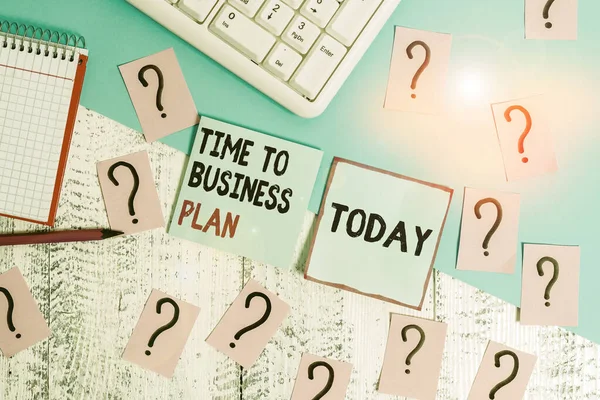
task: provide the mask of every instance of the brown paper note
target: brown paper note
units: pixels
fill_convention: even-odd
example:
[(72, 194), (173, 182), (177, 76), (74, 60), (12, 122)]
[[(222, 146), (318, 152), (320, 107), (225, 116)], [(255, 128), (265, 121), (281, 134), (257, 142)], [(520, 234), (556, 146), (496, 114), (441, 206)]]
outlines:
[(0, 348), (6, 357), (10, 357), (23, 350), (46, 338), (50, 335), (50, 331), (45, 320), (38, 307), (19, 269), (15, 267), (0, 275), (0, 316), (4, 316), (0, 319)]
[(526, 98), (518, 99), (502, 103), (492, 104), (492, 110), (504, 163), (506, 179), (510, 181), (556, 172), (558, 168), (550, 126), (548, 119), (549, 107), (545, 96), (533, 96)]
[(129, 234), (165, 226), (164, 220), (147, 152), (143, 151), (97, 163), (98, 175), (111, 228)]
[(352, 371), (352, 364), (333, 360), (305, 353), (302, 357), (292, 395), (291, 400), (302, 400), (318, 398), (326, 400), (344, 400)]
[(490, 341), (483, 358), (467, 400), (480, 400), (484, 399), (501, 400), (517, 400), (523, 398), (526, 388), (534, 367), (537, 357), (533, 355), (515, 350), (496, 342)]
[(207, 343), (228, 356), (245, 368), (251, 367), (259, 356), (268, 342), (289, 312), (289, 305), (280, 299), (273, 293), (265, 289), (257, 281), (250, 279), (206, 340)]
[(524, 325), (539, 325), (578, 326), (579, 276), (580, 268), (580, 248), (576, 246), (559, 246), (526, 244), (524, 248), (520, 321)]
[(457, 269), (501, 273), (513, 273), (515, 267), (518, 243), (518, 229), (520, 206), (520, 194), (488, 190), (465, 188), (464, 196)]
[(435, 399), (436, 395), (447, 328), (447, 324), (419, 318), (396, 314), (392, 314), (385, 355), (378, 389), (381, 393), (404, 396), (424, 400)]
[(443, 106), (443, 94), (445, 90), (447, 70), (449, 65), (452, 35), (400, 27), (396, 27), (395, 32), (392, 58), (384, 107), (388, 109), (393, 109), (411, 112), (434, 114), (440, 112)]
[(526, 39), (565, 40), (577, 40), (578, 12), (578, 0), (562, 0), (558, 1), (540, 0), (526, 0), (525, 7), (525, 27)]
[(147, 141), (151, 142), (199, 123), (199, 116), (174, 51), (171, 48), (163, 51), (123, 65), (119, 66), (120, 71), (134, 106), (144, 134)]
[(200, 310), (198, 307), (170, 296), (157, 290), (153, 289), (148, 299), (137, 324), (123, 353), (123, 359), (139, 365), (145, 369), (152, 371), (169, 378), (172, 376)]

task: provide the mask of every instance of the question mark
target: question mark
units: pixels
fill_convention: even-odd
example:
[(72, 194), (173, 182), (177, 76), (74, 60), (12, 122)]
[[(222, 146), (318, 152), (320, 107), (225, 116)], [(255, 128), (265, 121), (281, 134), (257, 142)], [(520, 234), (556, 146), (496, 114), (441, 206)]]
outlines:
[[(517, 110), (524, 114), (526, 121), (526, 125), (525, 129), (519, 138), (518, 147), (519, 153), (522, 154), (524, 153), (524, 141), (530, 131), (532, 127), (532, 120), (529, 112), (523, 107), (519, 105), (513, 105), (506, 109), (504, 116), (507, 122), (511, 122), (512, 120), (510, 115), (513, 110)], [(527, 157), (523, 157), (522, 160), (523, 163), (527, 163), (529, 161)]]
[[(550, 291), (556, 282), (558, 278), (559, 272), (559, 265), (557, 261), (551, 257), (547, 256), (540, 259), (537, 263), (537, 270), (540, 277), (544, 277), (543, 264), (546, 262), (552, 262), (554, 269), (554, 273), (552, 278), (546, 287), (544, 297), (546, 300), (550, 300)], [(546, 308), (550, 306), (550, 302), (548, 301), (545, 304)]]
[(515, 379), (518, 373), (519, 367), (519, 360), (516, 354), (509, 350), (504, 350), (495, 354), (494, 359), (495, 357), (495, 365), (498, 369), (500, 366), (500, 358), (507, 355), (511, 356), (514, 360), (514, 364), (513, 369), (509, 377), (495, 385), (489, 393), (489, 399), (494, 400), (497, 392), (503, 387), (507, 385)]
[[(429, 47), (425, 42), (421, 41), (414, 41), (406, 48), (406, 52), (408, 57), (412, 60), (413, 56), (412, 52), (415, 46), (419, 46), (423, 47), (426, 53), (425, 58), (422, 64), (413, 77), (411, 85), (411, 89), (415, 90), (417, 86), (417, 82), (423, 72), (429, 64), (431, 51)], [(414, 93), (410, 96), (415, 100), (416, 96)]]
[[(155, 341), (160, 334), (167, 330), (171, 328), (178, 322), (180, 310), (178, 304), (173, 300), (169, 298), (162, 298), (156, 302), (156, 313), (161, 315), (161, 310), (164, 303), (170, 303), (174, 308), (174, 313), (172, 318), (170, 322), (162, 326), (156, 330), (150, 338), (148, 343), (148, 347), (153, 347)], [(151, 354), (150, 350), (146, 350), (145, 353), (149, 357)]]
[[(264, 314), (259, 320), (252, 324), (238, 331), (234, 336), (235, 340), (240, 340), (241, 336), (250, 331), (258, 327), (268, 320), (271, 312), (271, 302), (268, 296), (261, 292), (251, 292), (247, 297), (245, 303), (245, 309), (249, 309), (251, 300), (256, 297), (260, 297), (264, 299), (266, 304), (266, 308)], [(231, 349), (236, 347), (235, 343), (231, 342), (230, 345)]]
[[(14, 332), (16, 329), (13, 322), (13, 319), (14, 302), (12, 297), (10, 293), (6, 288), (2, 287), (0, 287), (0, 292), (2, 292), (6, 297), (8, 303), (7, 318), (7, 324), (11, 332)], [(16, 337), (16, 339), (21, 338), (21, 334), (17, 332)]]
[[(411, 361), (414, 355), (421, 349), (424, 344), (425, 340), (425, 334), (421, 327), (416, 325), (412, 324), (406, 326), (402, 329), (401, 334), (403, 342), (407, 342), (407, 331), (411, 329), (417, 330), (420, 335), (420, 339), (417, 345), (408, 355), (405, 361), (406, 365), (411, 365)], [(405, 373), (410, 375), (410, 370), (406, 368)]]
[[(155, 65), (150, 64), (143, 67), (138, 73), (138, 79), (144, 87), (148, 87), (149, 85), (147, 81), (144, 76), (145, 72), (151, 68), (157, 74), (158, 80), (158, 88), (156, 96), (156, 106), (159, 111), (163, 111), (164, 108), (161, 103), (162, 92), (164, 87), (164, 80), (162, 72), (159, 68)], [(166, 118), (167, 114), (165, 113), (161, 113), (161, 118)]]
[(310, 380), (314, 380), (314, 371), (317, 367), (321, 366), (326, 368), (329, 373), (327, 382), (325, 386), (312, 400), (319, 400), (323, 398), (329, 391), (332, 388), (334, 379), (334, 369), (327, 363), (323, 361), (316, 361), (309, 365), (308, 370), (308, 376)]
[[(137, 172), (134, 167), (130, 163), (123, 161), (119, 161), (111, 166), (108, 171), (108, 176), (111, 181), (115, 186), (119, 186), (119, 183), (114, 176), (114, 170), (120, 166), (124, 166), (128, 168), (133, 176), (134, 182), (128, 201), (129, 213), (131, 216), (135, 216), (134, 203), (135, 197), (139, 188), (139, 177)], [(139, 220), (134, 218), (132, 221), (133, 224), (137, 224)]]
[(490, 203), (494, 204), (497, 210), (496, 220), (486, 235), (482, 247), (487, 251), (484, 251), (484, 255), (487, 256), (489, 255), (488, 248), (489, 242), (501, 223), (503, 215), (502, 205), (494, 198), (486, 198), (477, 202), (474, 208), (475, 216), (476, 214), (477, 219), (481, 219), (482, 217), (480, 209), (483, 204)]
[[(548, 0), (545, 5), (544, 9), (543, 10), (543, 17), (544, 19), (548, 19), (549, 17), (549, 10), (555, 0)], [(548, 29), (552, 28), (552, 23), (550, 22), (546, 22), (545, 27)]]

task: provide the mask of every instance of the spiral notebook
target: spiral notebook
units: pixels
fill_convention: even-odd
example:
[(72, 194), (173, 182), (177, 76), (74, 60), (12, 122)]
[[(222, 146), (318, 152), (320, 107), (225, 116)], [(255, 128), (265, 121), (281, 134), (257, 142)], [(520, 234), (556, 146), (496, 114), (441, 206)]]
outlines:
[(87, 53), (83, 37), (46, 30), (39, 28), (0, 21), (0, 215), (52, 226), (55, 220), (62, 183), (87, 63)]

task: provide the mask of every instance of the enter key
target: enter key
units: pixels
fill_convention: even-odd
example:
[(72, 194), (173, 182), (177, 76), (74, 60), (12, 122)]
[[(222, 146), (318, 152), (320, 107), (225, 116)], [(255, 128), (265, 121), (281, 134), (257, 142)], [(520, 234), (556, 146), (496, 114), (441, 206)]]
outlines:
[(324, 34), (321, 36), (290, 81), (291, 85), (304, 95), (310, 99), (314, 99), (318, 94), (343, 58), (347, 51), (344, 46), (328, 35)]

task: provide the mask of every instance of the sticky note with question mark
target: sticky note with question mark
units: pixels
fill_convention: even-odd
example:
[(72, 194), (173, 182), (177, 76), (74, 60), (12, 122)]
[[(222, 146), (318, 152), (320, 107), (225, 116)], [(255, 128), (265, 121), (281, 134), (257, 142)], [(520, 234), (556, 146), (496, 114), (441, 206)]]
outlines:
[(429, 114), (439, 113), (442, 109), (446, 82), (447, 71), (450, 58), (451, 44), (451, 35), (402, 27), (396, 27), (395, 32), (392, 58), (384, 107), (390, 109)]
[(133, 331), (129, 341), (123, 353), (123, 359), (139, 365), (148, 370), (152, 371), (169, 378), (172, 376), (199, 313), (200, 309), (196, 306), (168, 295), (158, 290), (153, 289), (142, 312), (139, 320)]
[(525, 11), (525, 38), (530, 39), (561, 40), (577, 40), (578, 14), (578, 0), (526, 0)]
[(194, 102), (175, 54), (174, 50), (170, 48), (161, 52), (118, 66), (135, 109), (147, 142), (151, 142), (199, 123), (199, 117)]
[(9, 357), (23, 350), (48, 337), (50, 333), (48, 326), (19, 269), (14, 267), (0, 275), (0, 348), (4, 356)]
[(290, 309), (289, 305), (282, 300), (275, 294), (262, 287), (256, 280), (250, 279), (206, 340), (208, 344), (225, 354), (245, 368), (250, 368), (254, 363), (288, 314)]
[(457, 269), (466, 270), (512, 274), (515, 268), (518, 245), (518, 231), (520, 208), (520, 194), (481, 189), (465, 188), (464, 195), (459, 247), (457, 263)]
[(549, 106), (544, 96), (534, 96), (506, 102), (493, 104), (492, 109), (504, 163), (506, 180), (510, 181), (542, 175), (556, 171), (558, 167), (555, 155), (553, 140), (550, 130), (550, 124), (548, 120)]
[(566, 326), (578, 326), (580, 260), (580, 246), (563, 246), (539, 244), (524, 244), (520, 321), (521, 325), (543, 325)]
[(536, 356), (513, 349), (505, 345), (490, 340), (488, 344), (467, 400), (480, 400), (484, 399), (497, 400), (509, 400), (522, 399), (537, 360)]
[(143, 151), (97, 163), (97, 171), (111, 228), (129, 234), (166, 226), (164, 220), (147, 151)]
[(333, 400), (344, 400), (346, 396), (347, 387), (350, 381), (352, 369), (352, 364), (345, 362), (338, 361), (305, 353), (302, 356), (292, 394), (291, 400), (302, 400), (309, 399), (318, 400), (322, 399)]
[(398, 314), (392, 314), (383, 364), (378, 389), (382, 393), (417, 398), (421, 400), (434, 400), (436, 396), (447, 329), (447, 324), (425, 319)]

